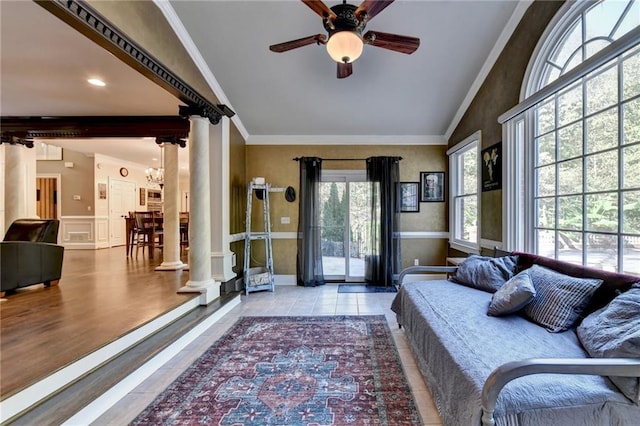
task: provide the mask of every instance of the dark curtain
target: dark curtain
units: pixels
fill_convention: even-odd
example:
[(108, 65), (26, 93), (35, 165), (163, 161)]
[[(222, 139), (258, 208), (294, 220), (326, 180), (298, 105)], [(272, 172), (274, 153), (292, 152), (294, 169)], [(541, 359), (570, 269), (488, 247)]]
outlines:
[(323, 272), (321, 242), (320, 211), (320, 205), (319, 193), (322, 159), (315, 157), (300, 157), (299, 214), (297, 260), (297, 285), (311, 287), (325, 284)]
[(398, 205), (399, 175), (399, 165), (400, 157), (369, 157), (367, 161), (367, 178), (371, 186), (371, 238), (372, 244), (371, 253), (365, 257), (365, 281), (371, 285), (386, 286), (392, 286), (394, 273), (399, 271), (401, 254), (399, 233), (400, 225), (400, 217)]

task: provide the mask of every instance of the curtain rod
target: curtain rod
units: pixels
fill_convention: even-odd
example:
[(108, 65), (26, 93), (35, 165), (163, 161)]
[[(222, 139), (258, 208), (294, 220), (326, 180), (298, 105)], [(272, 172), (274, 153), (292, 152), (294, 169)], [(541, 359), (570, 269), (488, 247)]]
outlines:
[[(322, 161), (365, 161), (369, 159), (370, 158), (321, 158)], [(300, 160), (305, 157), (296, 157), (292, 159), (295, 161), (300, 161)], [(404, 159), (401, 157), (396, 157), (394, 157), (400, 160)]]

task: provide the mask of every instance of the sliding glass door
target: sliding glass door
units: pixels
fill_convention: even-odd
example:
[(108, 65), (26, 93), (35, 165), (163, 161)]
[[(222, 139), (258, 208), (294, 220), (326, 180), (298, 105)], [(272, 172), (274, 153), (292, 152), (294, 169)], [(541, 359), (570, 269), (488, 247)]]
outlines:
[(322, 241), (323, 267), (325, 278), (329, 280), (343, 280), (347, 282), (364, 281), (364, 256), (370, 248), (370, 186), (366, 181), (366, 171), (323, 170), (320, 189)]

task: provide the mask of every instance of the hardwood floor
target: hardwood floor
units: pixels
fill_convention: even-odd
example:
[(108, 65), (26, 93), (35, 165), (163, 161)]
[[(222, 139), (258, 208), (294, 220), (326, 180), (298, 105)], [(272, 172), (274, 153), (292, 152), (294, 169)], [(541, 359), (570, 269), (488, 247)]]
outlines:
[(2, 377), (0, 384), (0, 395), (3, 400), (53, 372), (151, 320), (197, 296), (193, 294), (176, 294), (177, 290), (188, 281), (188, 271), (155, 272), (154, 268), (162, 262), (161, 255), (152, 260), (142, 254), (137, 258), (126, 258), (124, 246), (110, 249), (96, 250), (65, 250), (63, 273), (59, 285), (48, 288), (38, 285), (20, 289), (16, 293), (7, 295), (0, 305), (0, 373)]

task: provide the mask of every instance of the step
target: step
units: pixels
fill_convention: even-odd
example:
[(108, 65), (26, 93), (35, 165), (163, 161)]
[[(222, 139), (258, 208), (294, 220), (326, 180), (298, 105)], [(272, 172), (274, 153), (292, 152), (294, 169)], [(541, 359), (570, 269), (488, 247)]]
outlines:
[[(171, 351), (171, 345), (192, 331), (199, 325), (212, 318), (218, 313), (225, 312), (240, 302), (240, 292), (234, 292), (224, 295), (207, 306), (198, 306), (166, 326), (150, 335), (137, 344), (110, 359), (99, 367), (37, 405), (10, 420), (12, 425), (32, 425), (61, 424), (71, 418), (97, 399), (109, 391), (113, 392), (117, 385), (125, 380), (155, 357)], [(101, 413), (92, 413), (97, 416)]]

